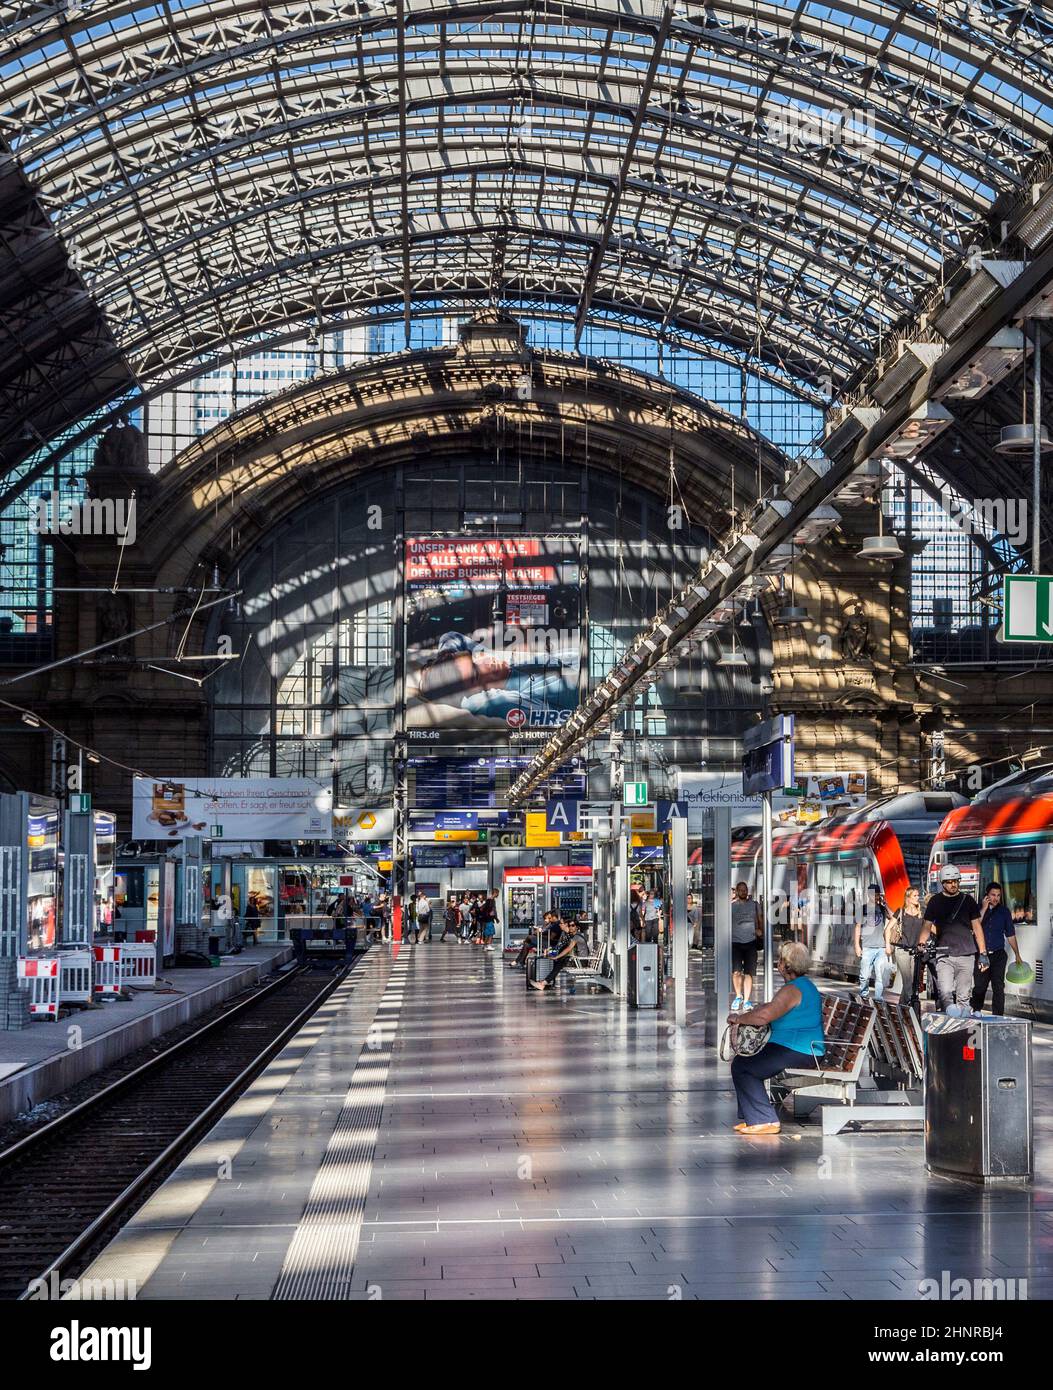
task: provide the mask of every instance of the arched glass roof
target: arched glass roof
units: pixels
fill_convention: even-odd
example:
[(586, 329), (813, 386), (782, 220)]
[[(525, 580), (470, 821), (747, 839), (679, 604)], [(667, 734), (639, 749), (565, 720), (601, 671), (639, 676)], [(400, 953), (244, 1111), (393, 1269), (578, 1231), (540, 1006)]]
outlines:
[(993, 200), (1022, 190), (1053, 135), (1053, 23), (1043, 10), (1023, 4), (868, 0), (842, 4), (593, 0), (589, 3), (481, 3), (477, 0), (170, 0), (158, 4), (30, 1), (1, 5), (0, 129), (143, 390), (155, 390), (257, 346), (351, 323), (455, 312), (478, 300), (586, 325), (603, 322), (732, 355), (803, 395), (833, 394), (872, 361), (885, 334), (924, 299), (946, 263), (985, 241)]

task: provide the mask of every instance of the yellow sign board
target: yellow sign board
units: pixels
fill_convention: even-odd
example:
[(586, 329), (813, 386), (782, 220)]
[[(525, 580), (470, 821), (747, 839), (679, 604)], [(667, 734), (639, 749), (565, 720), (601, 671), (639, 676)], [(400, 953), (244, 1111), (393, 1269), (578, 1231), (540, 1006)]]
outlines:
[(380, 871), (385, 872), (390, 872), (393, 867), (393, 862), (390, 860), (379, 860), (377, 866)]
[(654, 810), (648, 811), (636, 812), (631, 813), (631, 828), (635, 831), (653, 831), (655, 827)]
[(647, 847), (658, 847), (663, 844), (664, 836), (658, 832), (634, 832), (632, 836), (632, 846), (636, 848)]
[(526, 825), (525, 840), (527, 847), (559, 847), (561, 843), (561, 834), (557, 831), (550, 831), (546, 829), (546, 816), (544, 812), (527, 812), (525, 820)]
[(433, 835), (436, 841), (478, 842), (478, 830), (455, 829), (453, 830), (436, 830)]

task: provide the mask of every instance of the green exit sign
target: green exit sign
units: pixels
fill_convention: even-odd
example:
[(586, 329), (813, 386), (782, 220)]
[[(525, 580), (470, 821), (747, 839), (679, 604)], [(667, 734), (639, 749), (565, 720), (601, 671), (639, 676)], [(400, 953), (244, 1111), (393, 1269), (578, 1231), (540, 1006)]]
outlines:
[(1002, 640), (1008, 642), (1053, 642), (1053, 576), (1031, 575), (1013, 575), (1004, 578)]
[(70, 795), (70, 810), (75, 813), (86, 813), (91, 811), (91, 795), (86, 793), (79, 793)]
[(623, 786), (623, 806), (630, 807), (648, 805), (648, 785), (646, 781), (637, 782), (626, 782)]
[(212, 825), (210, 828), (210, 837), (214, 839), (223, 837), (223, 829), (222, 825)]

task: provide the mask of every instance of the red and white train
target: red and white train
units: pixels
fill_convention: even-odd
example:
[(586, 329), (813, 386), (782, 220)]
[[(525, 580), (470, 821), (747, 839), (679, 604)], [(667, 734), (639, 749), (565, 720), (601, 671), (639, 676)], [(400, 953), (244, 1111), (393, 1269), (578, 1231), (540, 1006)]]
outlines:
[(1053, 916), (1053, 765), (1017, 772), (977, 794), (973, 801), (948, 813), (935, 835), (930, 864), (930, 891), (934, 891), (939, 870), (948, 861), (961, 869), (963, 888), (979, 898), (990, 881), (1002, 885), (1003, 899), (1013, 914), (1021, 955), (1034, 968), (1034, 980), (1029, 986), (1007, 986), (1007, 1007), (1029, 1004), (1046, 1012), (1053, 1004), (1053, 973), (1047, 989), (1045, 969), (1053, 966), (1050, 956), (1051, 920)]
[[(958, 793), (912, 791), (880, 799), (858, 809), (803, 828), (777, 828), (773, 839), (773, 903), (778, 933), (795, 934), (809, 944), (817, 971), (855, 978), (859, 965), (854, 949), (854, 927), (869, 884), (878, 884), (891, 911), (901, 907), (908, 884), (918, 887), (924, 899), (935, 837), (943, 824), (970, 804)], [(745, 880), (754, 892), (761, 878), (761, 840), (759, 830), (736, 832), (732, 844), (732, 883)]]

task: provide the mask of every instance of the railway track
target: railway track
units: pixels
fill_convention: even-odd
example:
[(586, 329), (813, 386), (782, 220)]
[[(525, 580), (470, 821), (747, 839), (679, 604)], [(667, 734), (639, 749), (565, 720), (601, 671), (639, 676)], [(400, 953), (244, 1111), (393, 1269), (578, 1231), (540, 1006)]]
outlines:
[(76, 1277), (174, 1168), (195, 1141), (208, 1129), (346, 977), (350, 966), (328, 974), (301, 969), (282, 976), (250, 998), (51, 1122), (0, 1152), (0, 1300), (23, 1300), (37, 1278), (50, 1283)]

